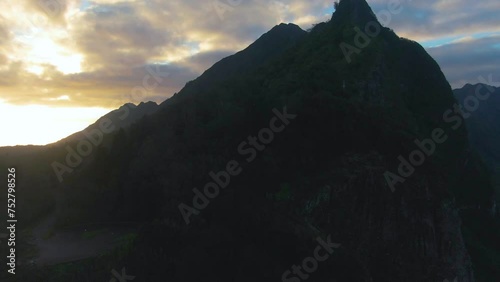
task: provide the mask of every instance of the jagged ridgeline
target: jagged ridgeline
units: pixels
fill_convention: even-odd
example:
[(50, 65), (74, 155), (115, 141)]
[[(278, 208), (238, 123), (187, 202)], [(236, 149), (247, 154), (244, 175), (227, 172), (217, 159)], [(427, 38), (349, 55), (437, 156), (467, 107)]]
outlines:
[[(465, 128), (452, 129), (453, 124), (442, 116), (455, 102), (451, 88), (437, 64), (418, 43), (399, 37), (391, 30), (380, 25), (366, 1), (342, 0), (329, 22), (317, 24), (309, 33), (292, 24), (276, 26), (246, 49), (217, 63), (197, 79), (189, 83), (176, 95), (163, 103), (157, 111), (125, 129), (106, 137), (108, 141), (60, 184), (54, 175), (49, 181), (65, 204), (59, 217), (59, 222), (102, 221), (138, 221), (143, 223), (134, 246), (118, 263), (143, 281), (303, 281), (307, 275), (307, 281), (453, 281), (475, 281), (472, 263), (461, 235), (461, 220), (456, 208), (463, 202), (487, 204), (491, 196), (491, 187), (479, 161), (469, 153)], [(405, 157), (418, 148), (414, 141), (429, 139), (436, 128), (441, 128), (448, 138), (409, 176), (391, 188), (385, 175), (388, 170), (397, 173), (400, 155)], [(178, 209), (181, 202), (193, 208), (194, 187), (200, 190), (211, 181), (211, 173), (225, 170), (229, 161), (236, 161), (241, 171), (207, 206), (187, 215)], [(314, 272), (293, 272), (292, 265), (300, 265), (316, 249), (318, 236), (340, 244), (326, 261), (320, 262)], [(250, 150), (249, 136), (255, 136), (286, 108), (287, 114), (295, 116), (268, 142), (259, 144)], [(100, 266), (93, 265), (92, 271), (101, 271)], [(244, 150), (240, 150), (242, 142), (248, 142)]]

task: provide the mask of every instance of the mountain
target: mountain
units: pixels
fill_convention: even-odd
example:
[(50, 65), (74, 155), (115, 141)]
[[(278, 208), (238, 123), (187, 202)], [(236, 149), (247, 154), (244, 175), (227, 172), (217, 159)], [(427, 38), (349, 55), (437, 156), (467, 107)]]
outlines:
[(468, 132), (468, 136), (472, 148), (477, 151), (488, 167), (488, 168), (494, 175), (493, 181), (495, 188), (495, 201), (492, 210), (493, 214), (500, 218), (500, 208), (498, 204), (500, 201), (500, 110), (500, 88), (480, 83), (475, 85), (467, 84), (462, 88), (453, 90), (455, 96), (462, 110)]
[(100, 127), (104, 124), (108, 124), (109, 122), (111, 128), (113, 128), (112, 132), (117, 131), (121, 129), (125, 129), (134, 123), (142, 119), (143, 117), (148, 116), (153, 114), (159, 109), (159, 105), (154, 102), (145, 102), (147, 103), (142, 102), (137, 105), (130, 103), (125, 104), (118, 109), (114, 110), (100, 118), (93, 124), (89, 126), (82, 131), (71, 135), (59, 141), (60, 142), (80, 141), (88, 137), (83, 134), (86, 132), (90, 132), (96, 130), (100, 130)]
[[(329, 22), (319, 24), (306, 34), (292, 25), (280, 25), (243, 51), (216, 64), (173, 97), (161, 104), (161, 109), (122, 130), (105, 135), (107, 146), (98, 146), (59, 181), (52, 170), (54, 161), (75, 160), (63, 146), (78, 148), (79, 144), (54, 144), (32, 158), (38, 161), (28, 174), (24, 163), (15, 163), (21, 172), (20, 179), (33, 178), (34, 186), (19, 183), (19, 189), (37, 194), (19, 208), (41, 215), (56, 211), (55, 232), (68, 225), (102, 222), (133, 222), (134, 236), (126, 237), (124, 247), (96, 258), (51, 268), (38, 268), (36, 279), (19, 276), (24, 281), (106, 281), (110, 267), (123, 267), (139, 281), (369, 281), (491, 281), (498, 281), (498, 237), (500, 230), (484, 211), (492, 206), (493, 190), (487, 169), (470, 148), (461, 116), (448, 113), (456, 101), (451, 88), (437, 64), (417, 42), (398, 37), (391, 29), (380, 26), (367, 3), (361, 0), (342, 0)], [(42, 199), (49, 204), (36, 208)], [(488, 223), (488, 231), (479, 227)], [(33, 225), (39, 220), (32, 215)], [(274, 42), (283, 42), (279, 49)]]
[(378, 22), (376, 15), (373, 12), (371, 8), (366, 1), (362, 0), (350, 0), (346, 1), (339, 1), (343, 3), (337, 5), (335, 14), (333, 15), (331, 20), (332, 24), (343, 24), (348, 23), (356, 25), (360, 27), (364, 27), (370, 22)]
[[(471, 144), (481, 155), (492, 168), (500, 166), (500, 148), (498, 144), (500, 144), (500, 88), (495, 87), (483, 84), (467, 84), (462, 88), (454, 90), (454, 94), (466, 114), (465, 119)], [(482, 99), (477, 98), (477, 92)]]
[[(199, 77), (193, 81), (187, 83), (185, 87), (181, 90), (181, 93), (197, 93), (201, 91), (207, 91), (206, 87), (212, 87), (217, 84), (236, 76), (250, 73), (265, 64), (272, 60), (277, 56), (286, 51), (306, 36), (307, 32), (303, 30), (298, 26), (294, 24), (285, 24), (283, 23), (276, 26), (262, 36), (253, 43), (243, 50), (223, 59), (216, 63)], [(168, 99), (161, 105), (162, 107), (170, 103), (172, 100)]]
[[(75, 145), (82, 140), (86, 140), (91, 132), (100, 131), (103, 125), (109, 126), (111, 130), (103, 134), (104, 135), (117, 132), (121, 129), (127, 129), (133, 124), (139, 121), (143, 118), (154, 114), (160, 107), (154, 102), (142, 102), (137, 105), (130, 103), (125, 104), (119, 108), (108, 113), (100, 118), (94, 123), (90, 125), (83, 130), (75, 133), (54, 143), (44, 146), (35, 146), (31, 145), (25, 146), (14, 146), (0, 147), (0, 161), (7, 166), (8, 163), (13, 164), (19, 163), (22, 166), (27, 165), (19, 160), (36, 155), (47, 155), (47, 151), (60, 148), (68, 144), (73, 144)], [(43, 168), (46, 165), (40, 164)]]
[[(68, 150), (77, 151), (83, 142), (90, 142), (91, 146), (90, 151), (98, 150), (111, 146), (111, 136), (123, 134), (133, 124), (153, 114), (160, 108), (155, 102), (147, 102), (136, 105), (128, 103), (98, 119), (95, 123), (82, 130), (54, 143), (44, 146), (20, 146), (0, 147), (0, 167), (4, 168), (11, 167), (18, 168), (16, 175), (24, 180), (17, 186), (23, 188), (17, 191), (18, 198), (16, 203), (23, 209), (17, 216), (28, 226), (34, 224), (52, 211), (57, 205), (56, 197), (58, 197), (53, 188), (59, 184), (57, 175), (54, 170), (54, 164), (58, 163), (66, 165), (66, 161), (69, 154)], [(89, 161), (94, 159), (90, 156), (82, 160), (83, 164), (77, 167), (84, 169)], [(0, 195), (0, 203), (7, 205), (6, 195)], [(103, 127), (110, 130), (105, 132), (101, 131)], [(27, 240), (26, 236), (21, 239)]]

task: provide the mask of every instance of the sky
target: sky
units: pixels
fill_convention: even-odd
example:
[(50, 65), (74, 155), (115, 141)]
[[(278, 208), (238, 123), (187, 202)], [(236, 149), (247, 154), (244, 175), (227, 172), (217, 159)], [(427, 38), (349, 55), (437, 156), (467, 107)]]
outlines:
[[(252, 0), (1, 0), (0, 5), (0, 146), (33, 144), (40, 145), (54, 142), (84, 128), (106, 113), (128, 102), (154, 101), (159, 103), (170, 97), (220, 59), (243, 49), (277, 24), (293, 22), (306, 30), (316, 23), (328, 20), (333, 12), (333, 1), (315, 0), (286, 0), (274, 1)], [(498, 70), (500, 63), (500, 0), (473, 1), (469, 0), (367, 0), (376, 15), (390, 15), (382, 21), (399, 35), (419, 42), (440, 65), (452, 87), (457, 89), (467, 83), (489, 82), (500, 87), (500, 74)], [(491, 79), (480, 82), (480, 77)]]

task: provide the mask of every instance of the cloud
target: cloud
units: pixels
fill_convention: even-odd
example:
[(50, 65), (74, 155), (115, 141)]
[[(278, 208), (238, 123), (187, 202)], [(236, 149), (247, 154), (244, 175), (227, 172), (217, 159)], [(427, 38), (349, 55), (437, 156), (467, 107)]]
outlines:
[(492, 0), (473, 2), (466, 0), (427, 0), (421, 1), (399, 0), (374, 0), (369, 2), (376, 15), (379, 11), (388, 10), (388, 5), (392, 2), (400, 3), (402, 8), (400, 13), (391, 15), (391, 19), (387, 25), (395, 31), (398, 35), (415, 40), (421, 43), (440, 65), (452, 87), (461, 87), (467, 83), (477, 83), (479, 75), (485, 77), (491, 74), (496, 77), (500, 76), (498, 69), (500, 54), (498, 46), (500, 31), (500, 18), (498, 14), (500, 7), (500, 2)]
[(282, 20), (293, 21), (297, 15), (302, 17), (302, 22), (314, 22), (316, 14), (325, 15), (319, 8), (328, 6), (328, 1), (313, 1), (308, 5), (298, 1), (267, 2), (262, 0), (225, 2), (225, 9), (221, 14), (216, 5), (218, 1), (201, 1), (197, 0), (175, 1), (152, 0), (148, 1), (131, 1), (97, 0), (93, 1), (61, 0), (22, 0), (24, 1), (0, 4), (5, 20), (11, 27), (10, 33), (0, 24), (0, 46), (13, 31), (16, 35), (8, 45), (10, 51), (7, 56), (1, 56), (0, 83), (1, 98), (12, 104), (38, 104), (62, 106), (103, 106), (112, 108), (133, 100), (130, 94), (133, 89), (142, 86), (147, 66), (157, 65), (170, 74), (158, 86), (143, 93), (142, 100), (162, 101), (181, 89), (186, 82), (195, 78), (220, 59), (246, 47), (260, 36)]
[(7, 24), (6, 19), (0, 16), (0, 46), (5, 44), (10, 40), (11, 36), (11, 35), (7, 27)]
[(46, 18), (50, 23), (55, 24), (66, 24), (66, 16), (69, 11), (71, 7), (73, 7), (78, 4), (79, 1), (75, 0), (21, 0), (22, 8), (25, 12), (32, 13), (36, 13)]
[(470, 38), (453, 43), (433, 48), (429, 48), (428, 51), (436, 60), (440, 65), (448, 80), (454, 89), (461, 87), (467, 83), (480, 83), (479, 77), (486, 77), (493, 75), (493, 81), (499, 81), (495, 86), (500, 86), (500, 76), (498, 66), (500, 66), (500, 36), (493, 36), (489, 37), (476, 39)]
[(434, 39), (456, 35), (463, 35), (482, 32), (500, 32), (500, 17), (497, 16), (500, 9), (500, 2), (493, 0), (487, 0), (475, 2), (471, 2), (468, 0), (428, 0), (419, 1), (403, 0), (374, 0), (369, 2), (375, 13), (382, 10), (387, 10), (388, 5), (393, 2), (401, 3), (402, 11), (398, 14), (391, 15), (391, 22), (387, 25), (400, 35), (421, 42)]
[(212, 66), (217, 62), (224, 58), (234, 54), (236, 52), (229, 50), (213, 50), (215, 51), (210, 51), (199, 53), (180, 62), (179, 63), (180, 65), (192, 70), (196, 73), (200, 74)]
[[(153, 101), (161, 102), (180, 90), (186, 83), (198, 76), (220, 59), (243, 49), (277, 24), (294, 22), (306, 30), (316, 23), (330, 19), (334, 1), (324, 0), (171, 0), (1, 0), (0, 5), (0, 105), (15, 112), (37, 105), (44, 108), (43, 115), (52, 108), (63, 110), (66, 114), (98, 107), (99, 111), (89, 111), (85, 123), (95, 121), (103, 111), (116, 108), (127, 102)], [(500, 18), (497, 14), (500, 9), (500, 2), (493, 0), (474, 2), (467, 0), (368, 0), (375, 13), (386, 9), (395, 2), (401, 3), (402, 12), (392, 15), (387, 25), (400, 35), (420, 42), (437, 61), (453, 87), (460, 87), (467, 82), (476, 83), (479, 76), (487, 77), (491, 74), (496, 80), (500, 80), (497, 68), (500, 63)], [(54, 117), (52, 128), (67, 128), (66, 135), (82, 124), (56, 124), (57, 120), (66, 121), (68, 116)], [(153, 69), (166, 75), (155, 80), (150, 76)], [(12, 140), (9, 144), (24, 142)]]
[[(17, 87), (17, 94), (1, 98), (12, 104), (39, 104), (65, 106), (78, 106), (114, 108), (128, 102), (139, 102), (152, 99), (156, 102), (162, 102), (165, 98), (165, 93), (174, 93), (183, 87), (186, 81), (194, 79), (198, 74), (185, 67), (173, 64), (167, 65), (150, 65), (138, 67), (131, 70), (129, 74), (119, 75), (104, 70), (67, 75), (62, 74), (52, 66), (47, 66), (41, 76), (22, 72), (22, 63), (16, 63), (4, 72), (11, 76), (5, 77), (0, 77), (0, 92), (13, 86)], [(149, 86), (156, 84), (153, 76), (155, 72), (159, 73), (158, 78), (160, 82), (154, 87)], [(69, 99), (57, 99), (62, 96), (67, 96)]]
[(9, 87), (9, 89), (12, 87), (17, 87), (22, 80), (21, 81), (20, 76), (22, 72), (22, 62), (9, 62), (5, 55), (3, 59), (4, 63), (0, 68), (0, 90), (2, 86), (3, 87)]
[(160, 26), (155, 27), (146, 19), (141, 17), (138, 11), (132, 4), (126, 3), (119, 3), (112, 5), (106, 5), (94, 6), (86, 11), (84, 15), (78, 19), (78, 23), (71, 31), (72, 37), (61, 43), (70, 44), (75, 51), (84, 54), (84, 64), (83, 69), (87, 71), (98, 70), (107, 70), (121, 75), (123, 72), (135, 67), (146, 64), (149, 58), (161, 56), (163, 49), (173, 45), (173, 40), (172, 33)]
[[(138, 95), (130, 95), (134, 88), (143, 86), (143, 81), (148, 74), (147, 68), (159, 66), (161, 70), (169, 74), (158, 86), (143, 93), (141, 100), (162, 101), (180, 90), (186, 82), (195, 78), (217, 61), (246, 47), (264, 33), (280, 22), (296, 22), (305, 30), (318, 22), (328, 20), (333, 10), (333, 1), (319, 0), (306, 1), (292, 0), (267, 1), (263, 0), (243, 0), (239, 1), (217, 0), (202, 1), (198, 0), (171, 1), (157, 0), (140, 1), (135, 0), (8, 0), (0, 2), (0, 98), (14, 104), (37, 104), (59, 106), (96, 106), (114, 108), (129, 101), (137, 102)], [(479, 73), (486, 74), (494, 72), (494, 64), (498, 65), (498, 49), (493, 47), (495, 38), (477, 38), (478, 33), (491, 32), (500, 32), (500, 19), (495, 11), (500, 10), (500, 2), (490, 0), (471, 4), (466, 0), (411, 1), (401, 0), (402, 12), (392, 16), (388, 25), (401, 35), (420, 41), (439, 62), (452, 85), (459, 85), (466, 81), (474, 81)], [(369, 0), (375, 12), (386, 9), (392, 0)]]

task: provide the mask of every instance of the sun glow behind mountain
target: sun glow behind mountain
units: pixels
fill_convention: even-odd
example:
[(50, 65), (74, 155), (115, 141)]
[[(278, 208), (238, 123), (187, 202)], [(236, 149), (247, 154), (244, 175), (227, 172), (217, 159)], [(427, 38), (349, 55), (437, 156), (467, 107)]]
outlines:
[(0, 111), (1, 115), (0, 122), (1, 133), (0, 146), (23, 145), (45, 145), (59, 140), (85, 128), (90, 124), (95, 122), (96, 118), (106, 114), (110, 110), (102, 108), (85, 108), (77, 107), (73, 108), (67, 107), (53, 107), (37, 105), (27, 105), (19, 106), (6, 104), (0, 100)]

